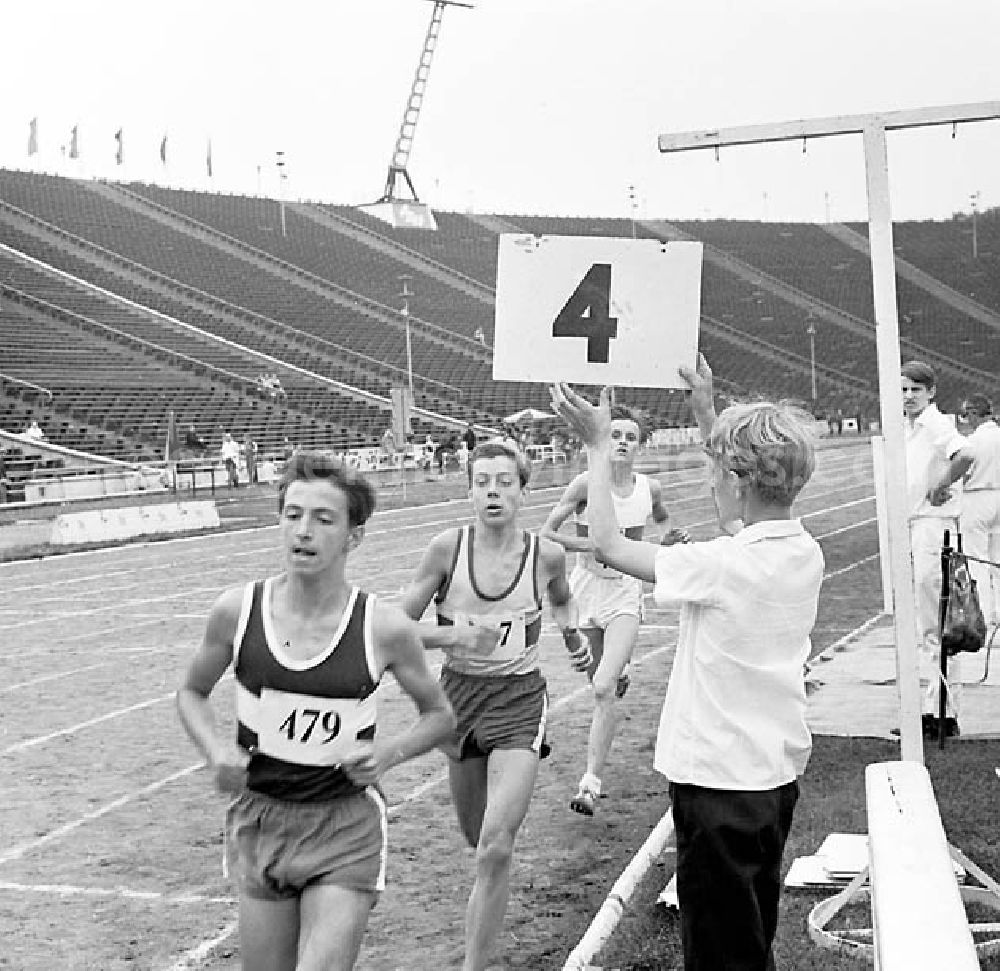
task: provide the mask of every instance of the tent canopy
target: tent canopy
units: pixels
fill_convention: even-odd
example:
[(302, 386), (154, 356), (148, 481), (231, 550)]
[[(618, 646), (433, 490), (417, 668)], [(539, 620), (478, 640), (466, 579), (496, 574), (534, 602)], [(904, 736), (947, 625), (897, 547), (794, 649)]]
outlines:
[(538, 421), (548, 419), (554, 419), (556, 415), (532, 407), (528, 407), (505, 417), (503, 421), (514, 423), (519, 423), (525, 421)]

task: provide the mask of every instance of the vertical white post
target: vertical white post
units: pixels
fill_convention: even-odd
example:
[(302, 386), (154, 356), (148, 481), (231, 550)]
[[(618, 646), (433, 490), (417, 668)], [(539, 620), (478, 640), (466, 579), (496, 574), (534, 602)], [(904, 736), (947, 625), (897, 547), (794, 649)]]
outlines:
[(905, 760), (923, 762), (918, 655), (912, 565), (910, 553), (899, 342), (887, 152), (884, 122), (873, 116), (864, 127), (863, 136), (869, 217), (869, 242), (873, 276), (873, 286), (882, 428), (884, 437), (886, 481), (896, 485), (886, 496), (887, 532), (892, 578), (898, 685), (900, 697), (901, 756)]
[(888, 516), (886, 504), (888, 491), (885, 469), (884, 439), (880, 436), (873, 436), (871, 440), (876, 507), (877, 526), (883, 599), (883, 612), (887, 615), (892, 615), (894, 610), (892, 591), (891, 558), (888, 540)]

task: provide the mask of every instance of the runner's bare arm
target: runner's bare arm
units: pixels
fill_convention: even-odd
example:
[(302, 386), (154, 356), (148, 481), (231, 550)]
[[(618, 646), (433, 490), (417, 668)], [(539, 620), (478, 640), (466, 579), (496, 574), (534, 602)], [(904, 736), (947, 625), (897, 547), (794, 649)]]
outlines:
[(589, 552), (593, 550), (593, 542), (589, 536), (581, 536), (559, 533), (560, 528), (565, 522), (586, 500), (587, 491), (586, 472), (578, 474), (567, 487), (560, 499), (549, 513), (540, 531), (540, 536), (559, 544), (566, 550), (572, 552)]
[(233, 661), (233, 641), (242, 604), (243, 588), (231, 588), (221, 595), (210, 610), (202, 642), (189, 664), (176, 697), (179, 717), (188, 735), (204, 757), (213, 775), (216, 786), (222, 791), (236, 792), (244, 788), (249, 754), (233, 740), (220, 737), (209, 695)]
[(540, 537), (539, 560), (546, 580), (546, 591), (555, 621), (560, 628), (572, 665), (576, 670), (584, 672), (590, 667), (592, 660), (589, 639), (579, 633), (578, 607), (572, 595), (566, 576), (565, 552), (556, 544)]
[(682, 364), (678, 369), (681, 377), (685, 380), (692, 392), (690, 402), (703, 442), (707, 445), (716, 416), (714, 401), (713, 374), (705, 356), (699, 351), (697, 365), (694, 370)]
[[(650, 488), (652, 503), (652, 517), (657, 524), (663, 524), (669, 521), (669, 514), (662, 501), (662, 485), (658, 480), (650, 479)], [(691, 538), (688, 530), (682, 527), (677, 527), (664, 531), (660, 536), (660, 545), (672, 545), (679, 542), (683, 543), (690, 542)]]
[(458, 537), (457, 529), (449, 529), (434, 537), (424, 552), (407, 589), (404, 594), (400, 605), (404, 613), (415, 621), (419, 621), (435, 594), (440, 588), (447, 578)]
[(417, 624), (398, 608), (376, 601), (373, 628), (377, 663), (381, 669), (390, 671), (401, 688), (413, 700), (418, 712), (418, 720), (403, 731), (384, 737), (377, 735), (373, 753), (352, 761), (345, 761), (342, 766), (355, 783), (365, 785), (372, 784), (391, 768), (425, 753), (446, 740), (455, 727), (455, 717), (446, 696), (427, 665)]
[(598, 559), (613, 568), (643, 580), (655, 581), (655, 563), (658, 544), (630, 540), (619, 532), (611, 492), (610, 400), (609, 391), (605, 388), (601, 393), (599, 406), (595, 406), (564, 384), (552, 385), (551, 391), (554, 410), (569, 423), (590, 449), (590, 466), (588, 470), (588, 517)]
[[(402, 599), (401, 606), (404, 613), (415, 621), (419, 621), (436, 593), (448, 577), (458, 539), (459, 529), (450, 529), (434, 537), (424, 554)], [(499, 627), (494, 631), (484, 627), (471, 627), (463, 625), (438, 626), (434, 620), (418, 625), (419, 635), (426, 648), (445, 650), (458, 647), (474, 647), (486, 654), (492, 651), (500, 635)]]

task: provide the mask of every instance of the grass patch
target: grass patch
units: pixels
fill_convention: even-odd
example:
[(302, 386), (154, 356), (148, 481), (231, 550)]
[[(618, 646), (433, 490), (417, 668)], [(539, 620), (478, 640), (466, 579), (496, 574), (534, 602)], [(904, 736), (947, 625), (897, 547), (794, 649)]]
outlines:
[[(816, 736), (812, 760), (801, 782), (802, 791), (784, 858), (785, 873), (794, 858), (813, 854), (831, 832), (867, 832), (863, 769), (868, 763), (898, 759), (898, 744), (884, 740)], [(995, 825), (1000, 783), (993, 770), (999, 760), (995, 742), (956, 739), (943, 752), (929, 746), (924, 754), (948, 840), (993, 878), (1000, 874), (1000, 838)], [(678, 916), (654, 902), (674, 869), (670, 853), (647, 876), (636, 893), (614, 937), (594, 960), (600, 967), (622, 971), (662, 971), (682, 967)], [(835, 891), (784, 890), (775, 953), (778, 971), (854, 971), (865, 964), (857, 958), (818, 948), (807, 935), (808, 911)], [(654, 824), (663, 802), (650, 801), (643, 823), (626, 836), (637, 850)], [(849, 915), (838, 915), (834, 928), (871, 926), (869, 913), (856, 906)], [(997, 915), (970, 904), (969, 913), (976, 920), (997, 921)], [(1000, 971), (1000, 956), (981, 959), (983, 971)]]

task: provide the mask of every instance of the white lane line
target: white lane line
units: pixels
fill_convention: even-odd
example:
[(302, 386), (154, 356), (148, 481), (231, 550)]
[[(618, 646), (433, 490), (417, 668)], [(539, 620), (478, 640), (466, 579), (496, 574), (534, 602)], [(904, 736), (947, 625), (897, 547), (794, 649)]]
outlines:
[[(60, 614), (51, 614), (23, 622), (9, 625), (0, 625), (0, 631), (10, 631), (43, 623), (80, 618), (114, 610), (127, 611), (129, 607), (146, 604), (158, 603), (185, 598), (190, 598), (196, 594), (195, 590), (184, 590), (177, 592), (157, 597), (141, 598), (131, 600), (119, 601), (90, 609)], [(203, 588), (197, 588), (197, 593), (207, 594)], [(127, 623), (127, 616), (122, 619)]]
[(105, 887), (93, 887), (56, 884), (26, 884), (0, 880), (0, 892), (7, 891), (21, 894), (32, 893), (65, 897), (100, 897), (162, 902), (166, 904), (186, 905), (219, 904), (234, 905), (239, 899), (231, 896), (216, 896), (201, 894), (172, 894), (159, 891), (140, 891), (125, 886)]
[(173, 698), (177, 692), (173, 691), (166, 694), (136, 704), (125, 708), (116, 710), (86, 721), (51, 733), (43, 736), (36, 736), (19, 742), (0, 751), (0, 756), (10, 755), (50, 741), (56, 738), (72, 735), (81, 730), (129, 713), (151, 707)]
[(200, 966), (214, 949), (220, 945), (238, 931), (239, 925), (238, 921), (232, 921), (226, 925), (218, 935), (210, 940), (205, 941), (194, 948), (184, 953), (177, 961), (170, 965), (168, 971), (189, 971)]
[(835, 571), (825, 574), (824, 580), (833, 578), (849, 572), (854, 569), (879, 558), (879, 554), (876, 553), (863, 558)]
[(820, 534), (815, 535), (814, 538), (817, 540), (828, 538), (834, 536), (868, 525), (878, 522), (876, 516), (866, 519), (855, 522), (843, 527)]
[(36, 678), (22, 682), (0, 686), (0, 695), (44, 683), (64, 677), (68, 677), (116, 663), (113, 661), (106, 661)]
[(196, 771), (204, 766), (203, 761), (183, 769), (147, 786), (118, 798), (98, 808), (35, 839), (24, 842), (0, 853), (0, 866), (9, 863), (40, 847), (59, 839), (89, 822), (97, 819), (145, 795), (152, 793), (165, 786)]

